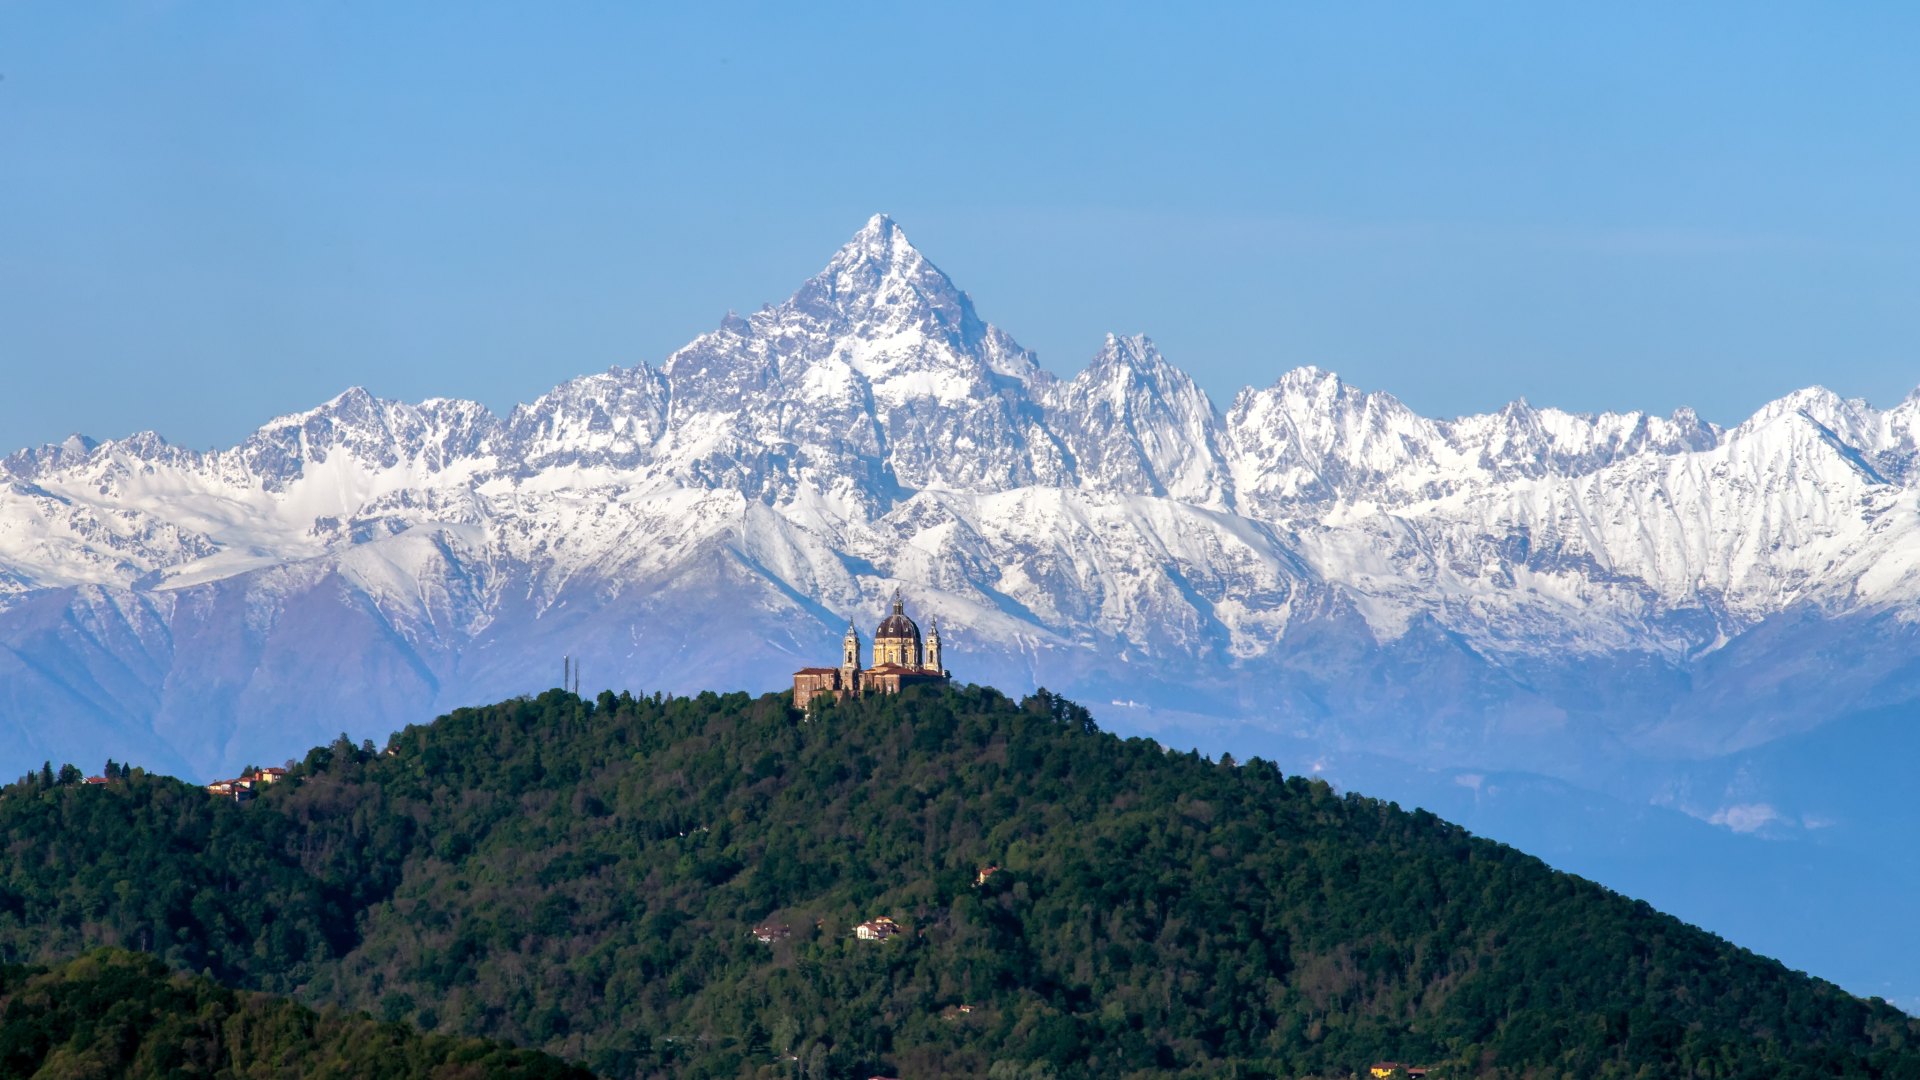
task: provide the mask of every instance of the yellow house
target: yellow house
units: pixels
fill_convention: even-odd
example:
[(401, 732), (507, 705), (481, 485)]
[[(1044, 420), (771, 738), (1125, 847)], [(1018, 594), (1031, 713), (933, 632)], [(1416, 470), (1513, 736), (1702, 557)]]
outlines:
[(884, 915), (856, 925), (855, 935), (858, 939), (884, 941), (904, 930), (888, 916)]

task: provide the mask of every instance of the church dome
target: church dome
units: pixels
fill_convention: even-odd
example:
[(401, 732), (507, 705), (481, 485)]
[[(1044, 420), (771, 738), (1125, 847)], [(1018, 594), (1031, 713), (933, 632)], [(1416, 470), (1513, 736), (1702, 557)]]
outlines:
[(892, 603), (892, 612), (880, 622), (875, 633), (876, 642), (881, 639), (910, 639), (917, 642), (921, 636), (917, 624), (903, 613), (903, 599), (896, 595)]

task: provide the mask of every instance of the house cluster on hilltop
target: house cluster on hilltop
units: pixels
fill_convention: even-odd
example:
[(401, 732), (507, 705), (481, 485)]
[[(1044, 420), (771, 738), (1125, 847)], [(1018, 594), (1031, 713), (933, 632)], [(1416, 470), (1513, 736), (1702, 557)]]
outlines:
[(906, 685), (948, 682), (951, 674), (942, 667), (941, 646), (937, 617), (932, 621), (924, 642), (918, 625), (904, 613), (904, 599), (896, 589), (889, 614), (879, 624), (874, 634), (872, 667), (862, 666), (862, 643), (851, 618), (843, 642), (843, 658), (840, 667), (806, 667), (794, 673), (793, 699), (796, 705), (807, 709), (818, 696), (831, 694), (837, 701), (869, 695), (898, 693)]
[(214, 795), (233, 798), (237, 802), (247, 801), (254, 797), (256, 787), (273, 783), (286, 775), (287, 769), (278, 767), (259, 768), (236, 779), (216, 781), (207, 785), (205, 790)]

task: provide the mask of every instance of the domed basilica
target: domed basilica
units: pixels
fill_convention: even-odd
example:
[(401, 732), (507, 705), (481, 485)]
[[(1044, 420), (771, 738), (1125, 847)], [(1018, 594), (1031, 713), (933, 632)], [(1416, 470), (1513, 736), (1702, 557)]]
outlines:
[(896, 589), (889, 614), (879, 623), (873, 638), (873, 666), (863, 667), (861, 638), (850, 620), (843, 642), (843, 655), (840, 667), (808, 667), (794, 673), (794, 704), (806, 708), (819, 695), (830, 694), (837, 700), (867, 695), (897, 693), (905, 685), (948, 681), (950, 674), (942, 668), (937, 618), (932, 621), (924, 642), (918, 625), (904, 613), (904, 600)]

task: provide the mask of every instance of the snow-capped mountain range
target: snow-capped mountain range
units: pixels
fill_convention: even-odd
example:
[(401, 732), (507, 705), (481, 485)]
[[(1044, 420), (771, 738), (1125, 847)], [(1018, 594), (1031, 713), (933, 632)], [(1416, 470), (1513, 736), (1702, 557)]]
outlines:
[(0, 769), (109, 752), (205, 775), (285, 755), (338, 731), (377, 733), (450, 707), (553, 685), (564, 653), (583, 659), (588, 683), (651, 689), (778, 688), (793, 666), (831, 655), (848, 616), (867, 623), (894, 587), (941, 618), (958, 675), (1017, 686), (1038, 682), (1092, 699), (1445, 763), (1565, 768), (1568, 740), (1605, 758), (1727, 754), (1818, 725), (1841, 710), (1896, 704), (1920, 695), (1912, 626), (1920, 607), (1920, 397), (1884, 411), (1815, 388), (1794, 393), (1725, 431), (1692, 415), (1578, 414), (1514, 403), (1492, 414), (1437, 420), (1308, 367), (1217, 406), (1145, 337), (1111, 337), (1070, 381), (1048, 373), (880, 215), (784, 304), (726, 320), (664, 361), (575, 379), (502, 417), (471, 401), (390, 402), (354, 388), (314, 410), (273, 420), (231, 450), (194, 453), (149, 434), (20, 450), (0, 465)]

